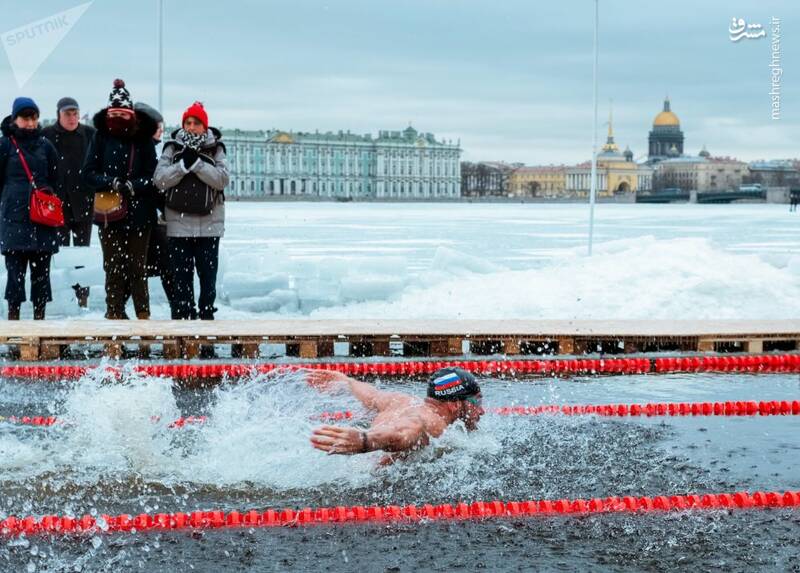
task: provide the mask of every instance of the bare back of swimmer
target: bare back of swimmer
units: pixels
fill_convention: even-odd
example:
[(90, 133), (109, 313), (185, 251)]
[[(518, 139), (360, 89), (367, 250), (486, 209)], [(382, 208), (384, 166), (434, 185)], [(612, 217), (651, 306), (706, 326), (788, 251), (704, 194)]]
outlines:
[(404, 393), (379, 390), (372, 385), (355, 380), (337, 372), (314, 370), (306, 372), (308, 383), (323, 391), (348, 391), (369, 410), (376, 412), (369, 429), (365, 431), (350, 427), (324, 425), (315, 429), (311, 437), (313, 447), (331, 454), (351, 455), (379, 450), (392, 453), (413, 451), (426, 446), (432, 437), (439, 437), (451, 423), (461, 419), (469, 431), (476, 429), (483, 412), (480, 388), (471, 373), (459, 368), (445, 368), (434, 374), (428, 386), (427, 398), (423, 399)]

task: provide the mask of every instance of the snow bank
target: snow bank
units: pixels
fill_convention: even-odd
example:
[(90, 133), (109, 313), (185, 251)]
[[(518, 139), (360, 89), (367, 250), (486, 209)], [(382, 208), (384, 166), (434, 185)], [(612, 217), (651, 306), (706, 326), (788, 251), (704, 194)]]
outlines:
[[(783, 206), (601, 205), (598, 209), (594, 257), (585, 256), (586, 207), (581, 205), (304, 204), (230, 203), (226, 238), (222, 240), (218, 290), (218, 318), (641, 318), (780, 318), (800, 315), (800, 234), (797, 220)], [(48, 317), (102, 318), (104, 310), (102, 258), (96, 235), (91, 248), (66, 248), (54, 257), (52, 272), (54, 300), (48, 308)], [(158, 277), (150, 280), (153, 318), (168, 318), (169, 311)], [(90, 309), (78, 309), (71, 285), (78, 283), (91, 288)], [(30, 316), (30, 306), (23, 306), (23, 316)]]

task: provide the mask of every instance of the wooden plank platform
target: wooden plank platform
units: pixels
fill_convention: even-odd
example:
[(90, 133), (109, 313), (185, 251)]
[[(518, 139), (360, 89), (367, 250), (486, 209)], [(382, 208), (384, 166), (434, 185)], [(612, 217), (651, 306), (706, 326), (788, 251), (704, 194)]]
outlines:
[(17, 349), (21, 360), (55, 359), (68, 346), (102, 345), (106, 354), (113, 357), (121, 356), (123, 345), (136, 345), (144, 352), (154, 345), (161, 345), (164, 358), (195, 358), (203, 345), (214, 344), (230, 345), (233, 356), (258, 358), (260, 345), (285, 344), (288, 355), (310, 358), (333, 356), (335, 343), (348, 343), (351, 356), (386, 356), (392, 354), (411, 356), (457, 356), (468, 352), (474, 355), (503, 354), (513, 355), (550, 354), (578, 355), (589, 354), (616, 354), (659, 351), (744, 352), (788, 351), (800, 348), (800, 320), (728, 320), (706, 321), (596, 320), (295, 320), (193, 321), (95, 321), (65, 320), (0, 322), (0, 343)]

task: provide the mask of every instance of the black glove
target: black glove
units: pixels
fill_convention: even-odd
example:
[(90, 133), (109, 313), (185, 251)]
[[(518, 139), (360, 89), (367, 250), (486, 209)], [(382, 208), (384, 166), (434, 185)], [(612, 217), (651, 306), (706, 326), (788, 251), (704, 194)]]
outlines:
[(182, 151), (182, 159), (184, 167), (188, 170), (194, 165), (198, 158), (198, 152), (194, 149), (187, 147)]
[(128, 198), (132, 197), (134, 193), (132, 183), (128, 180), (117, 177), (112, 181), (112, 190), (119, 193)]

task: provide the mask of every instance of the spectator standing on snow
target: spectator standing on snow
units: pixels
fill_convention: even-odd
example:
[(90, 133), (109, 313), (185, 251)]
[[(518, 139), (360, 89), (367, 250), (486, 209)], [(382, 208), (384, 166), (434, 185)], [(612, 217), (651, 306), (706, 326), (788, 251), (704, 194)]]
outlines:
[(62, 202), (65, 222), (65, 226), (58, 229), (60, 246), (90, 246), (92, 227), (93, 197), (81, 180), (81, 171), (88, 148), (95, 131), (93, 127), (80, 123), (80, 109), (76, 100), (65, 96), (57, 102), (57, 122), (43, 129), (43, 134), (55, 147), (58, 153), (57, 177), (55, 190)]
[(25, 280), (28, 267), (31, 273), (31, 296), (34, 320), (44, 320), (46, 303), (52, 301), (50, 274), (51, 256), (59, 250), (57, 228), (35, 223), (31, 219), (30, 207), (33, 185), (25, 167), (26, 163), (37, 186), (49, 185), (53, 190), (56, 186), (57, 151), (43, 135), (39, 122), (39, 108), (32, 98), (18, 97), (13, 102), (11, 114), (0, 123), (0, 236), (0, 251), (4, 255), (7, 274), (5, 297), (8, 303), (8, 320), (19, 320), (22, 302), (26, 301)]
[(224, 234), (225, 200), (223, 191), (229, 181), (229, 174), (225, 159), (226, 152), (220, 131), (209, 125), (207, 113), (200, 102), (196, 102), (183, 112), (181, 128), (174, 131), (165, 143), (154, 177), (155, 185), (164, 193), (170, 266), (173, 270), (174, 285), (172, 311), (172, 319), (191, 319), (194, 307), (193, 286), (195, 270), (199, 278), (200, 288), (197, 315), (202, 320), (213, 320), (215, 311), (216, 287), (220, 240)]
[(153, 137), (157, 130), (157, 123), (145, 113), (135, 111), (124, 81), (116, 79), (109, 97), (108, 106), (95, 114), (93, 121), (97, 131), (88, 150), (82, 174), (83, 180), (95, 196), (95, 221), (99, 226), (99, 235), (103, 253), (106, 297), (106, 319), (128, 319), (125, 309), (129, 291), (131, 293), (137, 318), (145, 320), (150, 318), (150, 310), (146, 266), (150, 232), (156, 221), (156, 199), (152, 179), (157, 161)]

